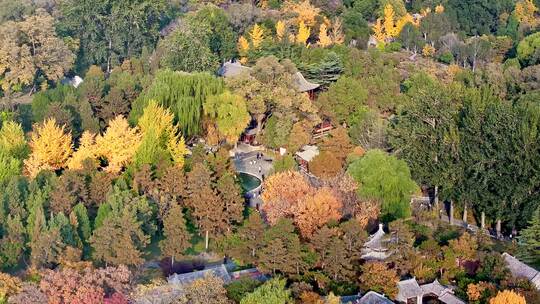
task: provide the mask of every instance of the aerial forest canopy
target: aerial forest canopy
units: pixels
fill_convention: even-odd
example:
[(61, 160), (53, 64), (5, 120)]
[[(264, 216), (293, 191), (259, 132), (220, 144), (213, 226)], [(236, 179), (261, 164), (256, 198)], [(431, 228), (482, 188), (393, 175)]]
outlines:
[(433, 302), (488, 304), (540, 303), (540, 292), (535, 284), (540, 265), (540, 0), (20, 0), (0, 0), (0, 304), (240, 303), (303, 304)]

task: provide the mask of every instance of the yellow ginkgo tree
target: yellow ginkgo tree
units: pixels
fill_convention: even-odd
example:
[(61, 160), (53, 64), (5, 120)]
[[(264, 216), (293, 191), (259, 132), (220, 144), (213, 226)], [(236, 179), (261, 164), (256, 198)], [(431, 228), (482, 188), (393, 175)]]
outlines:
[(118, 116), (110, 121), (107, 129), (103, 135), (96, 138), (97, 154), (100, 157), (104, 158), (107, 162), (107, 166), (104, 168), (106, 172), (116, 173), (120, 172), (124, 167), (133, 161), (133, 158), (141, 142), (141, 134), (138, 129), (130, 127), (128, 122), (123, 116)]
[(318, 45), (323, 48), (332, 45), (332, 40), (329, 36), (328, 34), (327, 25), (324, 23), (323, 22), (320, 26), (319, 31), (319, 36)]
[(250, 32), (249, 35), (251, 39), (251, 43), (254, 49), (258, 49), (261, 46), (264, 39), (264, 33), (262, 27), (257, 24), (256, 23)]
[(385, 43), (392, 40), (399, 35), (405, 25), (408, 23), (418, 26), (419, 22), (413, 16), (408, 13), (398, 18), (397, 18), (393, 8), (391, 4), (387, 4), (384, 8), (384, 19), (378, 18), (372, 28), (373, 36), (378, 43)]
[(188, 152), (183, 138), (180, 134), (179, 128), (174, 122), (174, 114), (168, 109), (163, 107), (152, 99), (147, 106), (138, 122), (139, 128), (142, 134), (141, 144), (136, 153), (135, 160), (136, 164), (154, 164), (162, 159), (159, 157), (166, 157), (178, 167), (183, 167), (184, 161), (184, 157)]
[(79, 148), (75, 151), (71, 157), (67, 162), (67, 167), (72, 170), (78, 170), (83, 168), (85, 160), (86, 161), (90, 162), (97, 166), (97, 149), (95, 141), (96, 135), (89, 131), (84, 131), (79, 140)]
[(28, 159), (24, 161), (25, 171), (27, 175), (33, 178), (42, 170), (58, 170), (64, 168), (68, 159), (72, 153), (72, 139), (71, 134), (65, 132), (64, 126), (57, 126), (55, 118), (47, 119), (44, 123), (34, 126), (34, 130), (31, 135), (30, 145), (31, 153)]
[(298, 29), (298, 32), (296, 36), (296, 41), (298, 44), (305, 45), (307, 44), (307, 41), (310, 36), (311, 32), (311, 29), (302, 21), (300, 21)]

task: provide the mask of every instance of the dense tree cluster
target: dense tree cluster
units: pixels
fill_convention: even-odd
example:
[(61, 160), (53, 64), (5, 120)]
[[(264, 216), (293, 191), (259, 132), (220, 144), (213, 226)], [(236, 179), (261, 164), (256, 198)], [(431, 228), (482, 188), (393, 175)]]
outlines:
[[(193, 1), (137, 0), (0, 0), (0, 271), (0, 303), (125, 303), (138, 302), (189, 303), (339, 303), (339, 296), (372, 290), (394, 299), (401, 279), (414, 277), (423, 284), (436, 280), (453, 288), (455, 295), (471, 303), (538, 303), (540, 296), (530, 283), (511, 276), (500, 253), (507, 251), (535, 267), (540, 266), (540, 157), (540, 83), (540, 1), (530, 0), (335, 0), (215, 0)], [(164, 282), (164, 276), (201, 268), (200, 258), (213, 263), (225, 259), (239, 267), (254, 267), (270, 279), (264, 282), (247, 277), (227, 283), (211, 274), (179, 287)], [(385, 259), (369, 260), (365, 245), (379, 223), (384, 232)], [(244, 189), (235, 165), (253, 169), (262, 184), (254, 190)], [(253, 149), (244, 144), (261, 145), (255, 158), (238, 152)], [(150, 266), (159, 260), (163, 273), (153, 273)], [(458, 213), (466, 229), (456, 228), (454, 218)], [(493, 230), (494, 242), (484, 235)]]

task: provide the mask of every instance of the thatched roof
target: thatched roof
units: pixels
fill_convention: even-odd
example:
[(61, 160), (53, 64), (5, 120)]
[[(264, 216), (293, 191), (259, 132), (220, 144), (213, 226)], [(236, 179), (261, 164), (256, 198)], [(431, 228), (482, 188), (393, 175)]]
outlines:
[(423, 295), (423, 291), (422, 289), (419, 285), (415, 278), (405, 280), (398, 282), (398, 289), (399, 289), (397, 297), (396, 295), (396, 300), (407, 303), (407, 300), (410, 299), (418, 297), (418, 296), (422, 297)]

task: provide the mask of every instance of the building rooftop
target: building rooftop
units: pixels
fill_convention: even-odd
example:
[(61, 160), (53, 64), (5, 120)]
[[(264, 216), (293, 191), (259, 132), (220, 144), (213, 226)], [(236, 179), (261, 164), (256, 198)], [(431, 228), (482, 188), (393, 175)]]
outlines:
[(406, 303), (408, 299), (417, 298), (418, 296), (422, 297), (424, 293), (422, 289), (419, 285), (415, 278), (411, 278), (413, 279), (403, 280), (399, 282), (398, 283), (398, 295), (396, 296), (396, 300)]
[(235, 77), (245, 73), (250, 73), (252, 70), (252, 68), (244, 66), (239, 62), (238, 61), (232, 62), (233, 61), (228, 61), (223, 64), (218, 71), (218, 74), (223, 77), (227, 78), (231, 77)]
[(297, 156), (302, 159), (308, 162), (310, 162), (315, 156), (319, 155), (319, 150), (317, 146), (311, 145), (306, 145), (301, 148), (301, 151), (297, 152), (296, 153)]
[(383, 229), (383, 225), (379, 223), (379, 228), (376, 233), (370, 236), (368, 240), (364, 245), (362, 252), (362, 259), (367, 260), (382, 260), (386, 259), (389, 255), (386, 248), (383, 243), (385, 233)]
[(168, 277), (168, 282), (171, 284), (176, 284), (183, 285), (188, 284), (198, 279), (204, 278), (207, 275), (213, 275), (222, 279), (226, 283), (230, 282), (231, 278), (225, 266), (222, 263), (222, 265), (204, 270), (187, 273), (181, 274), (174, 274)]
[(373, 291), (369, 291), (356, 302), (358, 304), (392, 304), (394, 303), (387, 298), (385, 296)]
[(520, 261), (513, 256), (505, 252), (502, 255), (505, 261), (508, 268), (514, 277), (521, 278), (525, 278), (532, 282), (539, 291), (540, 289), (540, 272), (528, 265)]
[[(227, 78), (232, 77), (236, 77), (240, 75), (250, 73), (253, 69), (250, 67), (244, 66), (238, 61), (233, 62), (231, 61), (227, 61), (222, 65), (218, 71), (219, 76)], [(303, 75), (298, 71), (294, 76), (294, 80), (296, 88), (301, 92), (307, 92), (315, 89), (319, 87), (319, 84), (312, 83), (306, 80)]]

